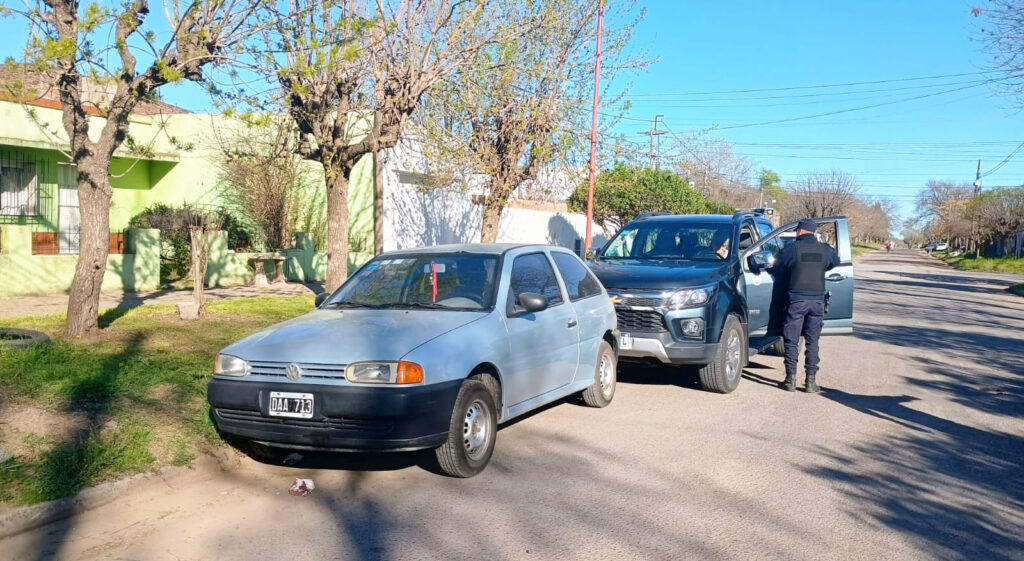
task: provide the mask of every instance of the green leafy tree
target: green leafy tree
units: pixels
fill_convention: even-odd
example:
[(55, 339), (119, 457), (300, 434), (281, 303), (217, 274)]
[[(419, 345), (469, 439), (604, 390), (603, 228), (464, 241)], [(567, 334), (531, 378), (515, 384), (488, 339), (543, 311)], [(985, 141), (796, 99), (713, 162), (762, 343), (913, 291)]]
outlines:
[(785, 197), (786, 192), (782, 184), (780, 176), (775, 172), (767, 168), (762, 168), (759, 178), (759, 186), (761, 193), (761, 206), (771, 206), (771, 201), (774, 200), (778, 203), (782, 203)]
[[(594, 198), (594, 221), (609, 230), (616, 230), (643, 213), (659, 211), (681, 214), (729, 213), (734, 210), (725, 205), (706, 199), (683, 178), (669, 171), (658, 171), (645, 167), (633, 167), (620, 164), (611, 170), (601, 172), (596, 178)], [(582, 182), (567, 200), (570, 211), (585, 212), (588, 188), (588, 182)]]
[[(159, 87), (184, 80), (204, 81), (203, 69), (229, 60), (239, 42), (251, 34), (262, 3), (257, 0), (169, 0), (162, 6), (172, 32), (162, 44), (156, 32), (145, 27), (150, 11), (147, 0), (131, 0), (108, 7), (96, 2), (82, 3), (75, 0), (29, 0), (22, 9), (4, 6), (0, 13), (14, 15), (24, 20), (31, 32), (22, 65), (54, 79), (59, 97), (71, 159), (76, 166), (81, 220), (80, 253), (68, 299), (67, 330), (70, 336), (87, 336), (97, 331), (100, 290), (107, 263), (111, 198), (110, 165), (114, 153), (124, 145), (130, 148), (134, 143), (130, 134), (130, 116), (140, 102), (154, 98)], [(99, 103), (87, 94), (89, 79), (106, 87), (107, 93)], [(103, 121), (90, 119), (97, 108)]]

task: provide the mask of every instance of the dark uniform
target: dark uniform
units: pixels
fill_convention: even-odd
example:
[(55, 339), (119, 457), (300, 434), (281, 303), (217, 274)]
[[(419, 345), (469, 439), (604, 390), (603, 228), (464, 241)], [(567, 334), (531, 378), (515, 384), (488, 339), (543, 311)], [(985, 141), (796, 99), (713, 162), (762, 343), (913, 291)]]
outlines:
[[(817, 241), (813, 233), (803, 233), (779, 252), (772, 270), (777, 282), (785, 283), (788, 288), (788, 299), (782, 331), (785, 345), (785, 359), (786, 381), (779, 386), (789, 391), (794, 391), (799, 357), (799, 341), (802, 334), (806, 344), (805, 363), (806, 378), (805, 391), (819, 392), (815, 379), (819, 363), (819, 352), (818, 341), (821, 333), (825, 312), (825, 272), (839, 265), (839, 258), (832, 246)], [(813, 232), (817, 229), (816, 223), (810, 220), (801, 220), (797, 229)]]

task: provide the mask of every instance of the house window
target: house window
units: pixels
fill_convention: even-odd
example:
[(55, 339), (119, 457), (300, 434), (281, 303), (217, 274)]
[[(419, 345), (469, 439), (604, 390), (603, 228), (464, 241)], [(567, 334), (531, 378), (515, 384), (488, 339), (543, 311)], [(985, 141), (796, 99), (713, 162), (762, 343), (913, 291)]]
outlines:
[(35, 163), (6, 163), (0, 164), (0, 216), (38, 216), (38, 180)]

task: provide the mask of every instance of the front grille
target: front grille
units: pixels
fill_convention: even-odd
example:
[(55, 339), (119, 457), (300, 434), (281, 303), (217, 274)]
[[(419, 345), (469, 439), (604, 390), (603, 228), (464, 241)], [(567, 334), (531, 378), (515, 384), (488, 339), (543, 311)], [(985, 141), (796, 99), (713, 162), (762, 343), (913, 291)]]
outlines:
[(215, 410), (219, 417), (227, 421), (242, 421), (267, 426), (288, 426), (304, 428), (312, 428), (357, 431), (361, 433), (386, 434), (392, 430), (393, 424), (389, 422), (326, 417), (310, 419), (300, 419), (276, 417), (265, 417), (258, 411), (219, 408)]
[(624, 332), (659, 333), (666, 332), (663, 316), (659, 312), (650, 310), (634, 310), (618, 308), (616, 311), (618, 323), (618, 329)]
[(632, 307), (647, 307), (654, 308), (662, 306), (664, 302), (664, 299), (660, 297), (628, 296), (621, 296), (622, 301), (622, 305)]
[[(306, 363), (297, 363), (302, 371), (302, 379), (339, 379), (345, 377), (345, 365)], [(250, 374), (286, 378), (286, 367), (292, 363), (278, 362), (250, 361)]]

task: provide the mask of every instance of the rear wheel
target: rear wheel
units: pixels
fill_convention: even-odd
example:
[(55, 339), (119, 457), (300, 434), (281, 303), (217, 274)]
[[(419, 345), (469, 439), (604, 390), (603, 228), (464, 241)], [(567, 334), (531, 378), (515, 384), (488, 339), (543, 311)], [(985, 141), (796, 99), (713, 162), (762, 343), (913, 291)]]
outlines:
[(722, 333), (718, 350), (713, 361), (700, 369), (699, 374), (701, 385), (705, 390), (718, 393), (729, 393), (735, 390), (740, 381), (742, 369), (746, 363), (746, 353), (747, 343), (739, 320), (731, 314), (726, 320)]
[(583, 401), (590, 407), (602, 408), (607, 406), (613, 399), (616, 387), (617, 371), (616, 358), (613, 350), (607, 341), (602, 341), (599, 351), (597, 364), (595, 370), (594, 383), (582, 392)]
[(439, 466), (445, 474), (455, 477), (468, 478), (480, 473), (487, 465), (493, 452), (497, 431), (497, 417), (495, 399), (492, 393), (482, 381), (475, 379), (467, 379), (461, 386), (454, 406), (447, 439), (435, 452)]

